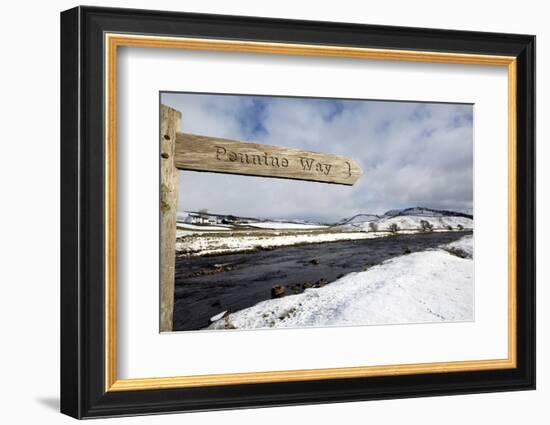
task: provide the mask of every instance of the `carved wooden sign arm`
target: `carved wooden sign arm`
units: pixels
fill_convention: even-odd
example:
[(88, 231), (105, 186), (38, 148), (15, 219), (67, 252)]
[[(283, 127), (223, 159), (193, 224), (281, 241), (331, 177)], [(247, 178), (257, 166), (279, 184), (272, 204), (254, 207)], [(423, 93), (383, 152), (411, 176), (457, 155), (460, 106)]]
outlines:
[(183, 133), (178, 133), (176, 138), (175, 165), (178, 169), (248, 175), (278, 178), (283, 178), (349, 185), (353, 185), (362, 174), (362, 170), (352, 158), (330, 154), (311, 152), (271, 145), (261, 144)]

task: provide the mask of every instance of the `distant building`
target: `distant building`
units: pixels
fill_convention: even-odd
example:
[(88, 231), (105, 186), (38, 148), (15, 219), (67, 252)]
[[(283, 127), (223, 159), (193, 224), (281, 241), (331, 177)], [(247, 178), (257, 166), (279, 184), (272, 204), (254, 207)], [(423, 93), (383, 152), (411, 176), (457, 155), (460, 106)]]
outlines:
[(197, 225), (223, 225), (228, 226), (243, 225), (249, 223), (254, 223), (259, 221), (253, 218), (249, 218), (239, 217), (232, 215), (228, 214), (226, 215), (209, 213), (205, 211), (191, 212), (186, 211), (186, 215), (182, 222)]
[(212, 225), (219, 224), (217, 216), (213, 216), (205, 213), (189, 213), (187, 218), (188, 222), (192, 224), (207, 225)]

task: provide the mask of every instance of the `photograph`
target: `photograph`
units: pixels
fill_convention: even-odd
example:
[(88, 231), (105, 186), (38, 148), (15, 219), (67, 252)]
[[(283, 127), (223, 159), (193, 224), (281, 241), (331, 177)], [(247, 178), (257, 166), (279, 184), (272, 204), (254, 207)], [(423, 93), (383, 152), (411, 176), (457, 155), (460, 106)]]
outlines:
[[(56, 269), (61, 290), (32, 285), (49, 296), (9, 296), (9, 318), (24, 321), (8, 328), (16, 337), (56, 310), (59, 316), (41, 342), (58, 341), (47, 358), (23, 366), (56, 364), (37, 372), (37, 418), (56, 400), (61, 413), (79, 419), (194, 412), (218, 422), (235, 409), (254, 409), (234, 417), (241, 423), (280, 405), (294, 408), (277, 422), (326, 419), (332, 402), (348, 410), (368, 402), (368, 416), (386, 422), (439, 420), (453, 410), (456, 423), (469, 423), (481, 407), (509, 422), (523, 421), (526, 412), (540, 413), (545, 394), (537, 386), (537, 326), (537, 296), (536, 189), (536, 108), (537, 32), (549, 31), (544, 19), (530, 8), (499, 8), (499, 20), (490, 19), (494, 10), (420, 8), (392, 7), (382, 14), (370, 7), (333, 5), (330, 13), (293, 2), (258, 17), (257, 1), (248, 8), (189, 6), (182, 10), (86, 6), (64, 7), (53, 26), (43, 6), (32, 23), (53, 49), (33, 49), (34, 56), (20, 55), (21, 43), (13, 43), (19, 60), (60, 57), (60, 67), (43, 67), (40, 78), (25, 82), (48, 91), (60, 89), (60, 108), (51, 108), (53, 95), (38, 96), (34, 138), (11, 137), (11, 175), (25, 180), (12, 185), (18, 196), (35, 204), (10, 203), (17, 215), (28, 215), (23, 226), (14, 226), (10, 249), (24, 254), (14, 268), (19, 279), (29, 267), (28, 243), (37, 232), (37, 211), (59, 225), (40, 227), (40, 232), (58, 231), (60, 262), (50, 258), (50, 248), (32, 259), (37, 270)], [(10, 84), (15, 97), (10, 107), (22, 121), (29, 121), (21, 84)], [(28, 397), (20, 397), (12, 414), (30, 413)], [(36, 208), (55, 201), (51, 184), (60, 186), (59, 208)], [(50, 149), (47, 134), (60, 132), (60, 149)], [(27, 352), (36, 352), (37, 338), (28, 338)], [(18, 388), (28, 380), (15, 377), (8, 387)], [(51, 169), (54, 182), (42, 181), (43, 171)], [(165, 415), (164, 421), (180, 421), (179, 415)], [(412, 409), (396, 409), (403, 398)], [(28, 292), (29, 285), (7, 285)], [(50, 381), (54, 392), (41, 392)], [(40, 241), (56, 240), (40, 233)], [(343, 417), (340, 410), (328, 423)]]
[[(181, 118), (176, 138), (174, 164), (177, 172), (174, 194), (177, 207), (174, 258), (160, 260), (174, 263), (172, 331), (235, 330), (407, 324), (474, 321), (474, 245), (473, 104), (384, 100), (178, 92), (160, 92), (160, 105), (175, 110)], [(161, 175), (161, 213), (164, 206)]]

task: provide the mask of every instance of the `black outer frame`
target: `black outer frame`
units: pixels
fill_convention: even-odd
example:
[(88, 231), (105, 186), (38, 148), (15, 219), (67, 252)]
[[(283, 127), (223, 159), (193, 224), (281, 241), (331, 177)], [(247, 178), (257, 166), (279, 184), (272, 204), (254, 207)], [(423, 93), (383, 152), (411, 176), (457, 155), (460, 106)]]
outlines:
[[(77, 418), (82, 418), (285, 405), (289, 405), (534, 389), (535, 385), (535, 36), (523, 35), (349, 24), (110, 8), (78, 7), (61, 13), (61, 412)], [(360, 47), (516, 56), (517, 62), (517, 368), (506, 370), (442, 373), (297, 382), (253, 384), (180, 389), (110, 392), (104, 392), (104, 172), (104, 51), (103, 36), (105, 32), (112, 32)]]

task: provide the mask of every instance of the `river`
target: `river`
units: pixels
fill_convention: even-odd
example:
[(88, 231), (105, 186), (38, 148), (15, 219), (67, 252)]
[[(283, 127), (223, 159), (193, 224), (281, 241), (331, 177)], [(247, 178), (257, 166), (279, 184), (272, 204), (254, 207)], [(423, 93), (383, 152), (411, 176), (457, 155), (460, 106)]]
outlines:
[(225, 310), (232, 312), (249, 307), (261, 301), (271, 298), (271, 288), (277, 285), (286, 287), (286, 294), (291, 294), (303, 290), (303, 284), (329, 283), (348, 273), (364, 270), (393, 257), (412, 252), (421, 251), (454, 241), (472, 232), (442, 232), (408, 235), (398, 235), (382, 238), (280, 247), (273, 250), (203, 257), (179, 257), (176, 261), (175, 301), (174, 314), (174, 330), (179, 331), (201, 329), (209, 325), (211, 317)]

